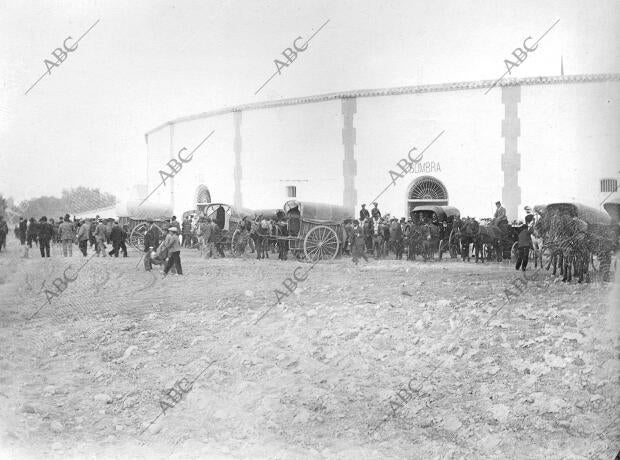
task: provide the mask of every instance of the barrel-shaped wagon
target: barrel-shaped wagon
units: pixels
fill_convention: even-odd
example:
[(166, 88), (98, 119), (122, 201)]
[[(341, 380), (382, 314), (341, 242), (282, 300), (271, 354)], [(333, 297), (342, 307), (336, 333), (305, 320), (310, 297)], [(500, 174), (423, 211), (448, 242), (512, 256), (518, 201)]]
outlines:
[(133, 202), (128, 202), (119, 204), (116, 209), (116, 213), (121, 226), (127, 225), (129, 229), (129, 242), (131, 246), (140, 251), (144, 251), (144, 237), (149, 227), (148, 220), (153, 220), (154, 224), (161, 230), (165, 221), (171, 218), (173, 211), (172, 207), (166, 204), (148, 203), (141, 204), (137, 201)]
[(617, 243), (617, 239), (610, 215), (606, 212), (580, 203), (568, 202), (558, 202), (547, 205), (544, 212), (544, 217), (548, 223), (555, 217), (567, 217), (575, 220), (583, 227), (568, 243), (561, 238), (549, 238), (550, 232), (543, 236), (543, 263), (548, 269), (552, 255), (567, 244), (571, 246), (582, 240), (579, 244), (581, 248), (585, 248), (589, 253), (586, 268), (590, 268), (596, 273), (600, 272), (604, 279), (608, 279), (611, 263), (612, 253)]
[(339, 253), (345, 239), (344, 220), (352, 218), (351, 212), (343, 206), (321, 203), (303, 202), (296, 200), (289, 200), (284, 204), (283, 209), (287, 222), (288, 236), (276, 238), (288, 240), (289, 250), (299, 258), (305, 257), (308, 261), (327, 260), (334, 259)]
[(220, 239), (215, 243), (225, 249), (229, 249), (233, 250), (235, 237), (240, 223), (244, 217), (252, 217), (253, 211), (249, 209), (235, 206), (225, 203), (209, 203), (202, 206), (202, 215), (206, 218), (210, 218), (220, 229)]
[(446, 229), (445, 234), (447, 238), (439, 242), (439, 247), (440, 253), (447, 250), (452, 258), (457, 257), (460, 253), (460, 247), (458, 239), (458, 228), (454, 224), (456, 220), (460, 219), (460, 212), (457, 207), (449, 206), (421, 205), (423, 206), (417, 206), (412, 210), (411, 215), (419, 218), (423, 217), (429, 222), (431, 222), (439, 226), (446, 222)]

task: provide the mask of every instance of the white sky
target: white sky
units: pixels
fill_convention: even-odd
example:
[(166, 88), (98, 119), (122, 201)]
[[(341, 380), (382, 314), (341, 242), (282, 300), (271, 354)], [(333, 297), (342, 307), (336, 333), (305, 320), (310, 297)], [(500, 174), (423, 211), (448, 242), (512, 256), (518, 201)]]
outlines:
[[(146, 150), (143, 133), (172, 118), (238, 104), (345, 90), (498, 78), (506, 70), (503, 63), (528, 35), (536, 39), (557, 20), (561, 20), (522, 65), (512, 71), (514, 77), (560, 74), (560, 55), (564, 56), (565, 74), (620, 72), (619, 46), (620, 1), (395, 1), (337, 0), (315, 1), (135, 1), (0, 1), (0, 194), (20, 200), (42, 195), (60, 195), (61, 189), (80, 186), (98, 187), (123, 199), (135, 183), (143, 182)], [(254, 92), (276, 70), (273, 61), (298, 36), (307, 37), (329, 18), (330, 22), (311, 42), (307, 51), (255, 96)], [(79, 44), (77, 49), (25, 96), (25, 92), (46, 70), (44, 60), (71, 35), (75, 41), (99, 18), (100, 22)]]

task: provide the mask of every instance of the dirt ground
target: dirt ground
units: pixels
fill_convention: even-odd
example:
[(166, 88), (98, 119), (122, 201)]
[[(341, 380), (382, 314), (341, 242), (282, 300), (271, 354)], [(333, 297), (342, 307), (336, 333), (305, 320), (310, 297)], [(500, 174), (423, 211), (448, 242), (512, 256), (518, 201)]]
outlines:
[[(93, 258), (76, 273), (85, 260), (75, 250), (72, 259), (41, 259), (34, 248), (26, 260), (12, 238), (7, 252), (0, 253), (0, 441), (2, 458), (159, 458), (272, 459), (503, 458), (613, 459), (620, 448), (620, 408), (619, 284), (565, 284), (546, 275), (508, 303), (503, 292), (518, 275), (510, 264), (376, 260), (356, 266), (347, 258), (317, 264), (291, 294), (276, 306), (275, 288), (288, 293), (282, 282), (289, 277), (303, 278), (310, 265), (290, 260), (201, 259), (195, 251), (182, 251), (184, 277), (146, 274), (135, 251), (127, 259)], [(163, 392), (184, 377), (193, 384), (178, 403), (160, 408)], [(74, 281), (47, 303), (55, 278), (63, 279), (63, 272)]]

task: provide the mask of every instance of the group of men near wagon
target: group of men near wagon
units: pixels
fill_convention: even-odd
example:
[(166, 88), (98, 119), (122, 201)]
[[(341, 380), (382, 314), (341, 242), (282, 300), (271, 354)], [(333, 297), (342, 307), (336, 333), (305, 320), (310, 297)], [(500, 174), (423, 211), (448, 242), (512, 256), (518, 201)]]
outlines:
[[(408, 259), (414, 259), (420, 242), (427, 235), (421, 230), (424, 226), (436, 229), (438, 240), (447, 239), (448, 222), (436, 222), (436, 215), (432, 220), (424, 217), (413, 216), (409, 219), (383, 216), (376, 201), (369, 212), (363, 203), (357, 219), (344, 221), (345, 235), (343, 253), (352, 255), (352, 261), (357, 264), (360, 258), (368, 261), (368, 254), (372, 254), (377, 260), (393, 252), (397, 260), (402, 260), (405, 245), (408, 245)], [(42, 257), (50, 257), (50, 243), (61, 245), (63, 257), (72, 257), (72, 245), (77, 244), (83, 256), (87, 256), (89, 246), (96, 251), (97, 256), (119, 256), (120, 251), (127, 258), (127, 247), (128, 227), (113, 219), (72, 219), (68, 214), (56, 221), (42, 217), (38, 220), (20, 218), (19, 226), (15, 228), (15, 233), (25, 248), (25, 258), (33, 244), (38, 245)], [(189, 215), (180, 223), (175, 216), (156, 226), (153, 220), (148, 220), (144, 243), (144, 270), (151, 271), (154, 265), (162, 265), (164, 276), (170, 273), (182, 274), (180, 253), (181, 247), (193, 247), (198, 240), (203, 255), (208, 258), (225, 256), (222, 240), (222, 230), (224, 222), (202, 216), (191, 220)], [(257, 258), (268, 257), (269, 237), (260, 238), (262, 228), (279, 227), (279, 235), (287, 235), (287, 224), (284, 217), (272, 219), (261, 216), (253, 220), (245, 216), (239, 224), (243, 241), (248, 244), (252, 252), (257, 252)], [(526, 267), (528, 251), (531, 244), (531, 225), (526, 225), (519, 235), (519, 248), (517, 269)], [(497, 208), (494, 218), (498, 225), (507, 225), (506, 210), (497, 202)], [(288, 246), (286, 240), (278, 242), (279, 259), (288, 260)], [(5, 243), (8, 229), (0, 220), (0, 251)], [(526, 224), (531, 224), (535, 216), (527, 206)], [(113, 246), (109, 252), (106, 245)]]
[[(353, 263), (357, 264), (361, 257), (368, 262), (367, 253), (374, 255), (375, 259), (379, 259), (393, 252), (397, 260), (402, 260), (405, 244), (409, 244), (408, 259), (413, 260), (417, 250), (416, 246), (423, 234), (422, 226), (432, 222), (423, 216), (413, 216), (407, 220), (403, 217), (399, 219), (390, 215), (382, 216), (377, 202), (374, 202), (371, 211), (366, 210), (366, 205), (362, 204), (358, 219), (345, 221), (344, 225), (346, 236), (343, 251), (351, 254)], [(443, 239), (447, 230), (447, 222), (435, 222), (434, 223), (439, 233), (438, 238)]]

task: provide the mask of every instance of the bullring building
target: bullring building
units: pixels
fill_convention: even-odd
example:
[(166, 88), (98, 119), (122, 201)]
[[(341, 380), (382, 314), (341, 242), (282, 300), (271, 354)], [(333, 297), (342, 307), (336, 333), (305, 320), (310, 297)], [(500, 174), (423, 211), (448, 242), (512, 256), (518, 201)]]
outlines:
[[(147, 149), (146, 190), (151, 191), (163, 180), (159, 170), (170, 172), (167, 162), (189, 153), (213, 132), (175, 176), (166, 180), (148, 200), (170, 205), (178, 216), (207, 202), (222, 202), (249, 209), (279, 208), (289, 199), (344, 205), (356, 216), (362, 203), (369, 205), (377, 196), (380, 210), (401, 218), (419, 204), (446, 204), (459, 208), (462, 216), (491, 217), (495, 201), (502, 200), (510, 220), (523, 217), (523, 206), (560, 201), (575, 201), (599, 208), (605, 200), (617, 198), (620, 175), (619, 74), (600, 74), (508, 79), (494, 86), (493, 80), (350, 91), (249, 104), (201, 113), (168, 121), (145, 134)], [(399, 165), (409, 158), (420, 159), (406, 174)]]

